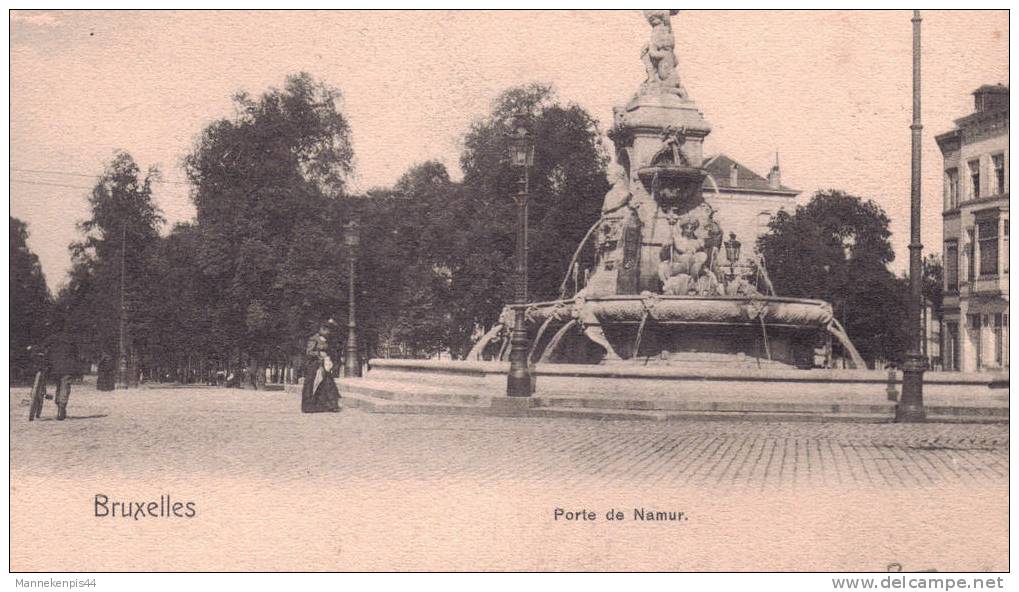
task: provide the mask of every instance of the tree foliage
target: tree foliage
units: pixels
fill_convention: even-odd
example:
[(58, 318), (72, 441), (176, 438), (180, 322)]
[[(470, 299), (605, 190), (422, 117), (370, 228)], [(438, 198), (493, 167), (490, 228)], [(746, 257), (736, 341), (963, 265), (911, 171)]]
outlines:
[(935, 319), (941, 320), (943, 313), (944, 289), (944, 270), (941, 257), (937, 254), (930, 254), (923, 260), (922, 275), (922, 290), (924, 298), (931, 303), (932, 312)]
[(907, 345), (905, 318), (908, 285), (890, 272), (887, 266), (895, 257), (890, 240), (889, 219), (882, 209), (872, 201), (832, 190), (817, 192), (807, 204), (796, 208), (793, 214), (781, 210), (770, 222), (769, 232), (758, 239), (758, 249), (764, 257), (768, 272), (778, 294), (786, 296), (823, 299), (831, 303), (836, 317), (840, 320), (863, 358), (870, 364), (880, 359), (901, 362)]
[(67, 287), (61, 292), (60, 307), (84, 347), (83, 353), (95, 360), (101, 352), (116, 354), (121, 278), (125, 286), (129, 346), (146, 374), (196, 361), (234, 368), (247, 361), (277, 361), (301, 349), (312, 326), (326, 318), (345, 316), (347, 269), (341, 227), (351, 208), (343, 204), (346, 179), (353, 167), (349, 125), (339, 110), (340, 93), (302, 73), (287, 78), (282, 89), (271, 88), (256, 98), (241, 92), (235, 98), (236, 114), (207, 125), (184, 160), (197, 212), (195, 223), (177, 225), (163, 238), (158, 232), (163, 220), (152, 199), (151, 187), (159, 172), (153, 169), (144, 176), (127, 153), (117, 153), (90, 195), (91, 217), (79, 225), (83, 238), (71, 245), (72, 267)]
[[(519, 173), (508, 164), (507, 122), (516, 111), (528, 112), (537, 151), (530, 177), (530, 295), (536, 300), (554, 299), (574, 248), (597, 218), (607, 186), (606, 159), (595, 120), (580, 107), (560, 101), (549, 86), (533, 85), (509, 89), (496, 99), (489, 114), (475, 121), (466, 132), (461, 162), (465, 180), (455, 183), (442, 163), (430, 161), (413, 166), (390, 188), (355, 197), (346, 194), (346, 181), (353, 168), (349, 123), (340, 111), (340, 93), (301, 73), (259, 95), (236, 94), (234, 115), (208, 124), (183, 161), (197, 212), (195, 223), (175, 226), (162, 240), (154, 232), (161, 220), (155, 208), (136, 210), (127, 227), (127, 277), (131, 284), (131, 340), (144, 350), (148, 365), (180, 364), (195, 355), (235, 366), (246, 360), (279, 360), (300, 351), (309, 332), (325, 317), (345, 321), (350, 280), (342, 229), (351, 218), (360, 220), (361, 242), (357, 255), (359, 329), (368, 355), (430, 356), (445, 351), (465, 355), (478, 331), (493, 324), (512, 294), (517, 217), (513, 199)], [(117, 268), (109, 264), (120, 253), (115, 232), (125, 214), (116, 209), (120, 195), (150, 196), (150, 180), (118, 160), (93, 194), (93, 217), (81, 226), (86, 238), (74, 246), (75, 264), (63, 300), (97, 351), (108, 348), (115, 333)], [(141, 280), (146, 276), (151, 298), (143, 306)]]
[(558, 289), (574, 250), (599, 215), (602, 200), (608, 189), (605, 169), (607, 161), (595, 120), (580, 106), (562, 103), (549, 86), (532, 85), (508, 89), (495, 100), (491, 114), (473, 123), (465, 138), (461, 164), (464, 173), (463, 194), (459, 203), (461, 239), (451, 266), (452, 315), (457, 326), (470, 330), (494, 324), (503, 305), (511, 300), (514, 277), (513, 266), (517, 219), (513, 198), (520, 174), (508, 162), (509, 144), (505, 131), (514, 112), (527, 113), (535, 145), (534, 164), (530, 172), (529, 189), (528, 283), (530, 299), (539, 301), (559, 298)]
[(9, 295), (10, 301), (9, 368), (12, 379), (20, 379), (30, 375), (31, 363), (28, 350), (29, 346), (41, 344), (45, 339), (52, 310), (52, 300), (37, 255), (30, 250), (27, 243), (29, 235), (27, 223), (10, 216), (9, 251)]
[(58, 314), (67, 331), (77, 336), (81, 353), (94, 359), (104, 352), (114, 357), (119, 351), (119, 322), (121, 311), (121, 288), (123, 284), (124, 306), (128, 336), (139, 344), (158, 339), (152, 335), (158, 318), (150, 304), (161, 297), (159, 277), (151, 265), (153, 254), (159, 243), (159, 228), (164, 219), (152, 199), (152, 183), (160, 177), (157, 168), (150, 168), (144, 176), (131, 155), (120, 150), (114, 156), (96, 183), (89, 197), (90, 217), (78, 224), (84, 238), (71, 244), (72, 264), (69, 280), (58, 299)]
[(214, 294), (209, 328), (217, 345), (237, 356), (279, 359), (293, 353), (313, 324), (342, 312), (346, 279), (345, 253), (341, 242), (342, 212), (336, 201), (343, 197), (353, 158), (349, 124), (338, 108), (341, 93), (304, 73), (288, 77), (282, 89), (271, 88), (256, 99), (242, 92), (235, 97), (236, 115), (208, 125), (185, 160), (186, 173), (193, 185), (192, 195), (197, 211), (197, 239), (194, 262), (204, 286)]

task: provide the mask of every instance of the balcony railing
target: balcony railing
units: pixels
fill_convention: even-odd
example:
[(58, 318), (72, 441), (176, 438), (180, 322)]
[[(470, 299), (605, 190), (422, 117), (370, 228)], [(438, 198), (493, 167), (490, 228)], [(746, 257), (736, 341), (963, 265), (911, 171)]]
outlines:
[[(961, 296), (984, 295), (1008, 294), (1008, 273), (1001, 275), (977, 277), (974, 281), (960, 283), (959, 290), (957, 294)], [(946, 295), (956, 295), (947, 291), (946, 291)]]

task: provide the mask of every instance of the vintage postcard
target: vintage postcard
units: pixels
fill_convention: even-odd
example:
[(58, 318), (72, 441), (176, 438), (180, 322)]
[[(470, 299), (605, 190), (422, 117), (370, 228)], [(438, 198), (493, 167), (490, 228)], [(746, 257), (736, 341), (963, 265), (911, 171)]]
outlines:
[(1009, 12), (1002, 10), (649, 10), (13, 10), (9, 12), (10, 407), (10, 567), (21, 587), (88, 582), (91, 572), (832, 572), (821, 585), (835, 589), (1001, 588), (1009, 565)]

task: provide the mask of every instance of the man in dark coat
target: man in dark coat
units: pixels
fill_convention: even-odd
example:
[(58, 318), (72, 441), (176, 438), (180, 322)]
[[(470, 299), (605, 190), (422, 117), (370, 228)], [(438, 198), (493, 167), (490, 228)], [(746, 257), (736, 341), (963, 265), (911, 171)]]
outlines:
[(50, 376), (57, 384), (55, 399), (58, 410), (57, 419), (63, 421), (66, 417), (66, 410), (70, 394), (71, 378), (79, 372), (77, 348), (74, 342), (68, 334), (61, 330), (48, 338), (46, 350), (48, 354)]

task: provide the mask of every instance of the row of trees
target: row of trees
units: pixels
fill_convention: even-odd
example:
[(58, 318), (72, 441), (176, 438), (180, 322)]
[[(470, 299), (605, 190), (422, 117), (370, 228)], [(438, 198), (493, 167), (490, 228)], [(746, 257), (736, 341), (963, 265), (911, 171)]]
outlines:
[[(554, 299), (572, 252), (597, 217), (605, 191), (607, 157), (595, 119), (578, 106), (562, 102), (549, 86), (535, 85), (511, 89), (496, 98), (491, 113), (473, 123), (463, 139), (462, 182), (453, 182), (441, 162), (424, 162), (409, 169), (393, 187), (353, 196), (346, 185), (354, 166), (349, 124), (339, 108), (340, 92), (301, 73), (256, 97), (241, 93), (235, 97), (235, 115), (208, 124), (183, 161), (197, 213), (195, 220), (159, 234), (164, 220), (152, 201), (152, 184), (160, 179), (157, 169), (142, 172), (128, 153), (117, 153), (90, 195), (91, 217), (80, 224), (82, 239), (71, 245), (72, 267), (66, 285), (51, 303), (35, 257), (25, 247), (26, 227), (12, 218), (11, 244), (13, 308), (36, 311), (12, 326), (11, 353), (38, 338), (40, 319), (53, 318), (79, 339), (81, 352), (95, 361), (103, 352), (116, 356), (122, 284), (131, 357), (150, 372), (210, 362), (220, 367), (281, 362), (303, 351), (303, 341), (323, 318), (347, 319), (348, 265), (342, 230), (349, 219), (358, 219), (362, 243), (358, 255), (358, 320), (368, 355), (429, 356), (441, 351), (464, 356), (479, 330), (492, 325), (511, 296), (515, 214), (510, 196), (518, 178), (507, 162), (506, 120), (519, 109), (531, 114), (536, 150), (531, 178), (530, 285), (533, 300)], [(904, 287), (886, 268), (892, 257), (887, 218), (875, 204), (836, 192), (824, 192), (792, 214), (779, 214), (759, 246), (780, 294), (831, 299), (865, 358), (899, 359), (904, 345), (903, 328), (888, 322), (904, 304)]]
[(536, 85), (506, 91), (495, 103), (491, 114), (475, 122), (467, 133), (461, 162), (465, 181), (454, 184), (442, 163), (427, 162), (414, 166), (392, 187), (353, 196), (346, 186), (353, 164), (349, 124), (339, 108), (340, 93), (304, 73), (258, 96), (236, 95), (234, 116), (208, 124), (183, 162), (197, 213), (194, 222), (177, 225), (160, 237), (163, 218), (152, 200), (152, 184), (159, 180), (158, 170), (141, 171), (129, 153), (117, 153), (90, 195), (91, 217), (79, 225), (83, 238), (71, 246), (72, 270), (55, 303), (53, 316), (79, 340), (81, 353), (94, 360), (104, 353), (117, 356), (121, 289), (124, 293), (129, 349), (138, 365), (151, 372), (210, 363), (220, 367), (284, 362), (303, 351), (304, 341), (322, 319), (332, 317), (343, 323), (347, 318), (348, 254), (342, 231), (349, 220), (358, 219), (362, 239), (358, 255), (359, 322), (368, 354), (427, 356), (443, 350), (462, 356), (469, 348), (476, 328), (493, 322), (511, 293), (514, 215), (508, 195), (516, 179), (506, 160), (505, 120), (519, 108), (532, 114), (538, 148), (532, 195), (533, 295), (544, 298), (557, 293), (559, 270), (596, 216), (606, 189), (606, 158), (594, 120), (579, 107), (560, 102), (551, 87)]

